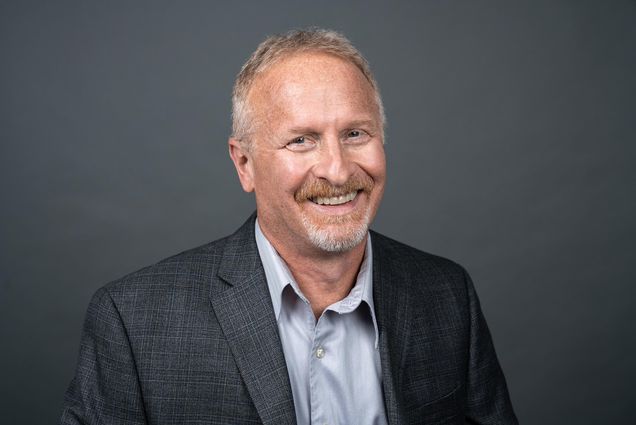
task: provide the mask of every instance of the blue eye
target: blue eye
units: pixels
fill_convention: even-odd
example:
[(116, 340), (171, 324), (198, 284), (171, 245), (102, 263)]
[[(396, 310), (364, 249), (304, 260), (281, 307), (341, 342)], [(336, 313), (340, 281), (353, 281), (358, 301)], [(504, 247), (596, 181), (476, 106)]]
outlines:
[(285, 146), (288, 150), (297, 151), (305, 151), (311, 149), (315, 144), (314, 140), (305, 136), (300, 136), (295, 138), (288, 142)]

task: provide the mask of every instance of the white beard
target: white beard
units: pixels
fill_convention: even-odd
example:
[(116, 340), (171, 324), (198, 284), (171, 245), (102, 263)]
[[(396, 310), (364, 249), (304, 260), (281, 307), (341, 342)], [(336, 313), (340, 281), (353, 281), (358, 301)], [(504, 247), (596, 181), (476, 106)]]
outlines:
[[(302, 221), (311, 242), (314, 246), (324, 251), (336, 253), (349, 251), (361, 243), (365, 238), (367, 234), (369, 226), (369, 213), (367, 210), (361, 222), (352, 228), (347, 228), (345, 234), (338, 232), (331, 232), (328, 227), (331, 223), (326, 228), (322, 228), (317, 224), (313, 222), (305, 215), (302, 216)], [(347, 227), (354, 224), (345, 222), (335, 225)]]

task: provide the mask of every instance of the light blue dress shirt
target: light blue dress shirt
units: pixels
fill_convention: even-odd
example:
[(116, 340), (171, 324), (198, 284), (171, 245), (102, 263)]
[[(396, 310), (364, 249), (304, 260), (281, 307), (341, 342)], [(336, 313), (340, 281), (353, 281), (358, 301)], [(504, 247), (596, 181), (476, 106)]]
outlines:
[(378, 348), (378, 330), (374, 311), (372, 283), (372, 256), (371, 237), (367, 238), (364, 258), (355, 284), (348, 296), (328, 307), (316, 321), (310, 305), (298, 286), (284, 261), (265, 237), (256, 220), (255, 233), (259, 253), (264, 269), (276, 317), (291, 384), (298, 425), (334, 425), (347, 424), (382, 425), (387, 423), (382, 391), (380, 358)]

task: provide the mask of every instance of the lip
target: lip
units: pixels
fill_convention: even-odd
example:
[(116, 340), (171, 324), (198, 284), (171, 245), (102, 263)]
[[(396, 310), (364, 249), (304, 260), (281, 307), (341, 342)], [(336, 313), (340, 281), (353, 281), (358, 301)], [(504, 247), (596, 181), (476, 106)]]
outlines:
[(354, 199), (346, 203), (338, 205), (323, 205), (315, 203), (310, 200), (305, 201), (306, 205), (313, 210), (321, 214), (328, 215), (344, 215), (348, 214), (352, 212), (357, 208), (359, 203), (361, 202), (361, 198), (365, 195), (363, 191), (358, 191)]

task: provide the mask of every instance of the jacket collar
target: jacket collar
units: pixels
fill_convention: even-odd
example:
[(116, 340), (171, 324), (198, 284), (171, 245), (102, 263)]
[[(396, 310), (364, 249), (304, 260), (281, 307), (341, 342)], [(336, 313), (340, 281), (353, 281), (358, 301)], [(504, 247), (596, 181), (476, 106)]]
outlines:
[(293, 398), (283, 351), (262, 265), (258, 253), (254, 235), (254, 220), (257, 215), (253, 214), (241, 228), (227, 239), (217, 275), (219, 279), (214, 279), (210, 293), (210, 299), (219, 324), (227, 340), (236, 363), (263, 424), (296, 424)]
[[(263, 267), (259, 256), (254, 234), (255, 212), (237, 232), (227, 238), (217, 275), (219, 279), (214, 279), (210, 292), (210, 299), (218, 321), (227, 340), (236, 363), (263, 424), (296, 424), (292, 392), (280, 337)], [(386, 413), (389, 424), (397, 424), (402, 422), (401, 402), (399, 393), (403, 355), (408, 335), (409, 294), (407, 273), (397, 262), (388, 260), (394, 257), (386, 238), (371, 231), (373, 247), (373, 295), (379, 335), (379, 342)]]
[(409, 292), (410, 280), (404, 262), (394, 260), (399, 257), (391, 248), (391, 241), (387, 238), (371, 230), (371, 238), (373, 242), (373, 288), (380, 341), (379, 345), (381, 361), (384, 396), (388, 424), (398, 424), (404, 422), (400, 392), (403, 366), (404, 353), (409, 336)]

